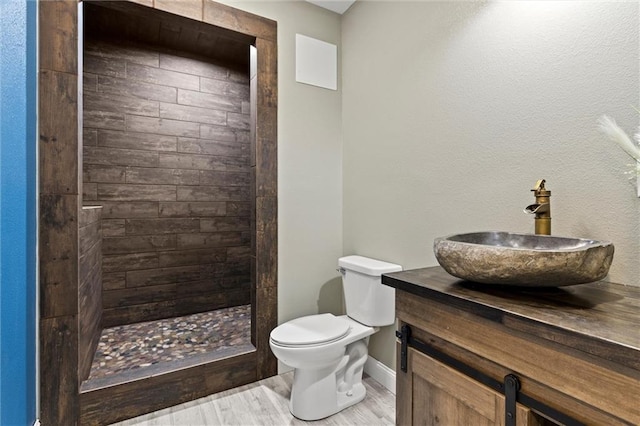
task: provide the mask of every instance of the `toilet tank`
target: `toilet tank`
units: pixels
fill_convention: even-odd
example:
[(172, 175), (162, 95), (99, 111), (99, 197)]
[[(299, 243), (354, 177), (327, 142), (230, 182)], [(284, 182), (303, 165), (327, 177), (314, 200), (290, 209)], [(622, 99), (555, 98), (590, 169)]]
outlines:
[(370, 326), (384, 326), (393, 324), (395, 320), (395, 289), (381, 283), (381, 275), (385, 273), (401, 271), (402, 266), (357, 255), (339, 258), (338, 263), (342, 274), (344, 295), (347, 315), (360, 323)]

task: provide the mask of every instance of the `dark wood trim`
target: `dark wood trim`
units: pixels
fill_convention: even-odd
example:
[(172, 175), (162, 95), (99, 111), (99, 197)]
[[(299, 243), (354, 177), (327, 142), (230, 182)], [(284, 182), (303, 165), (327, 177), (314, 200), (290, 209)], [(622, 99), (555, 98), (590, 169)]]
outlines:
[[(129, 406), (138, 406), (134, 395), (144, 395), (146, 403), (136, 415), (222, 390), (224, 386), (233, 386), (276, 374), (276, 361), (269, 349), (268, 340), (270, 330), (277, 324), (277, 143), (277, 25), (274, 21), (207, 0), (185, 0), (178, 2), (158, 2), (156, 9), (193, 20), (192, 24), (221, 29), (240, 40), (248, 40), (254, 43), (258, 51), (257, 115), (256, 144), (258, 150), (255, 171), (256, 197), (261, 200), (256, 210), (256, 244), (260, 251), (254, 258), (256, 328), (256, 353), (217, 364), (179, 373), (165, 382), (146, 381), (115, 398), (105, 390), (89, 395), (79, 393), (78, 366), (78, 213), (81, 202), (80, 173), (77, 84), (78, 62), (78, 0), (39, 1), (39, 61), (40, 83), (39, 87), (40, 213), (39, 221), (40, 235), (39, 253), (40, 281), (40, 402), (41, 425), (101, 424), (126, 417), (100, 418), (105, 413), (117, 413), (130, 400)], [(183, 391), (172, 394), (166, 392), (180, 385)], [(155, 2), (146, 1), (145, 6), (151, 13)], [(112, 3), (125, 7), (137, 1)]]
[(79, 406), (78, 395), (79, 386), (78, 375), (78, 326), (77, 316), (64, 316), (49, 318), (40, 318), (40, 410), (39, 417), (41, 426), (58, 425), (73, 425), (77, 423)]
[(258, 39), (262, 39), (275, 42), (277, 39), (277, 24), (275, 21), (230, 7), (210, 0), (203, 0), (203, 22), (217, 27), (222, 28)]
[(256, 245), (255, 258), (255, 293), (256, 329), (255, 344), (258, 354), (258, 380), (277, 374), (277, 361), (269, 347), (269, 334), (277, 325), (277, 259), (278, 255), (277, 218), (277, 44), (271, 39), (256, 38), (256, 47), (258, 55), (257, 70), (257, 102), (255, 140), (255, 195), (256, 199), (255, 226)]
[(80, 392), (80, 425), (102, 425), (109, 424), (199, 398), (217, 392), (256, 381), (255, 369), (246, 367), (256, 364), (256, 353), (253, 351), (248, 353), (171, 371), (141, 379), (110, 386)]
[(40, 316), (40, 418), (43, 425), (71, 425), (77, 422), (79, 381), (78, 376), (78, 217), (79, 202), (78, 173), (77, 71), (78, 4), (76, 0), (63, 1), (42, 1), (39, 5), (39, 78), (39, 224)]

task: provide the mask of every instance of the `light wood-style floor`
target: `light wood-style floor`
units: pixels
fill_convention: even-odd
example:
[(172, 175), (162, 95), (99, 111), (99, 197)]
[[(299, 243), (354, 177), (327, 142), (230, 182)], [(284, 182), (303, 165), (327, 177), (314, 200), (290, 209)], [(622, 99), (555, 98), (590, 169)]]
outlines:
[(288, 406), (293, 374), (291, 372), (233, 389), (115, 424), (112, 426), (206, 426), (223, 425), (227, 426), (298, 425), (308, 424), (341, 426), (346, 425), (395, 425), (395, 396), (371, 377), (365, 377), (363, 381), (367, 390), (367, 395), (364, 401), (346, 409), (335, 415), (319, 421), (305, 422), (294, 418), (289, 411)]

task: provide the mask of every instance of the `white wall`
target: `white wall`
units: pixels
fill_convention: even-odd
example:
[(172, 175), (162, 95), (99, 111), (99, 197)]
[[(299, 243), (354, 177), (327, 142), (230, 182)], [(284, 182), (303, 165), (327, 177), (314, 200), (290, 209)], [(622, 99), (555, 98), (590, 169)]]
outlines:
[[(640, 201), (624, 173), (630, 161), (623, 152), (596, 131), (597, 117), (610, 113), (630, 134), (638, 129), (639, 115), (630, 106), (639, 106), (639, 2), (527, 1), (484, 2), (358, 2), (342, 16), (344, 251), (400, 263), (406, 269), (437, 265), (432, 251), (433, 238), (447, 234), (481, 230), (533, 232), (533, 218), (521, 211), (534, 200), (530, 190), (537, 179), (545, 178), (551, 192), (553, 234), (611, 240), (617, 249), (609, 279), (640, 287)], [(371, 339), (370, 355), (394, 367), (394, 333), (390, 326)]]
[(222, 3), (278, 21), (278, 200), (278, 242), (278, 319), (279, 323), (301, 316), (323, 312), (339, 313), (342, 308), (341, 285), (337, 271), (337, 260), (342, 254), (342, 163), (341, 126), (341, 97), (340, 82), (337, 92), (295, 82), (295, 34), (299, 33), (340, 46), (340, 15), (302, 1), (226, 1)]
[[(596, 131), (596, 118), (607, 112), (631, 134), (640, 121), (630, 105), (640, 106), (639, 67), (639, 7), (637, 2), (527, 1), (495, 2), (440, 2), (358, 1), (340, 20), (340, 16), (300, 1), (222, 1), (228, 4), (278, 21), (279, 78), (279, 323), (301, 315), (340, 310), (341, 286), (334, 269), (339, 255), (356, 253), (402, 264), (406, 269), (436, 265), (432, 250), (433, 238), (451, 233), (494, 229), (531, 233), (534, 219), (521, 211), (534, 200), (529, 190), (537, 179), (545, 178), (552, 193), (553, 234), (612, 240), (617, 248), (609, 279), (640, 287), (640, 202), (625, 174), (629, 158)], [(342, 79), (336, 92), (295, 83), (295, 32), (337, 44), (341, 53)], [(391, 367), (394, 363), (392, 326), (372, 338), (369, 353)]]

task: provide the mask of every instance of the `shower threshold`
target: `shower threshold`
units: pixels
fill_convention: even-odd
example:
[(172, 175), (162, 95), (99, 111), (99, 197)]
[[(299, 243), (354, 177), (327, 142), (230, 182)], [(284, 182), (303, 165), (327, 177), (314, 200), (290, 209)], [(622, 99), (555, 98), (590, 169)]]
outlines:
[(125, 325), (104, 329), (101, 335), (88, 379), (81, 384), (81, 393), (146, 378), (250, 352), (256, 350), (251, 341), (251, 308), (249, 304), (235, 307), (222, 309), (185, 316)]

